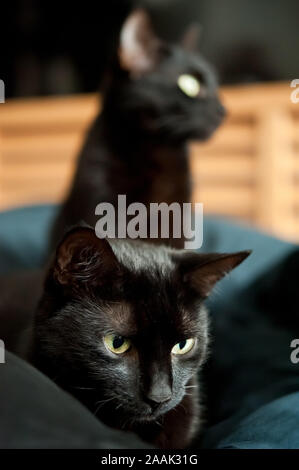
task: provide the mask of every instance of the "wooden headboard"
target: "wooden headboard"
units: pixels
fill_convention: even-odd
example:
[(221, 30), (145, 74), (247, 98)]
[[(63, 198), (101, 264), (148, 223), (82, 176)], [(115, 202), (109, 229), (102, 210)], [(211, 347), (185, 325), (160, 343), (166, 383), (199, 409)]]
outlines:
[[(225, 123), (210, 141), (204, 144), (196, 143), (191, 144), (191, 164), (194, 183), (194, 200), (204, 203), (204, 212), (237, 218), (265, 229), (270, 232), (288, 239), (299, 240), (299, 104), (293, 104), (290, 99), (291, 89), (288, 83), (227, 87), (221, 89), (221, 95), (229, 114)], [(12, 100), (0, 105), (0, 210), (31, 204), (61, 201), (70, 183), (75, 167), (76, 157), (88, 126), (100, 105), (100, 99), (94, 95), (81, 95), (72, 97)]]

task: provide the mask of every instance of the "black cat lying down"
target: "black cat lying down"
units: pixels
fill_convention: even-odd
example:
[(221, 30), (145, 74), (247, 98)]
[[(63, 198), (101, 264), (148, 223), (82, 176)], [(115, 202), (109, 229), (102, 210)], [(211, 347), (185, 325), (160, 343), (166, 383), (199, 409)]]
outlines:
[(107, 425), (137, 433), (142, 439), (162, 448), (183, 448), (191, 444), (192, 439), (201, 427), (200, 389), (196, 379), (197, 372), (207, 357), (208, 339), (208, 317), (203, 302), (217, 281), (243, 261), (250, 253), (246, 251), (230, 254), (201, 254), (135, 241), (98, 239), (92, 228), (81, 227), (73, 229), (66, 235), (58, 247), (55, 258), (48, 272), (35, 323), (34, 338), (34, 363), (61, 386), (79, 399)]

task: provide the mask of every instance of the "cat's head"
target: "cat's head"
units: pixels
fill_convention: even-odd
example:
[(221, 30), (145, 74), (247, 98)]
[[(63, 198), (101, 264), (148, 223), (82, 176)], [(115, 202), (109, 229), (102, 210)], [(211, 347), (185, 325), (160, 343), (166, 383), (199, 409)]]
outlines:
[(217, 281), (246, 258), (250, 252), (242, 252), (231, 254), (201, 254), (134, 241), (98, 239), (90, 227), (78, 227), (69, 232), (58, 247), (55, 259), (48, 275), (36, 320), (36, 333), (38, 362), (46, 372), (74, 393), (79, 389), (91, 389), (99, 414), (108, 422), (115, 420), (115, 409), (118, 419), (152, 420), (176, 406), (188, 391), (188, 383), (206, 358), (208, 341), (208, 321), (203, 302)]
[(225, 113), (224, 109), (218, 98), (216, 76), (210, 65), (195, 50), (196, 40), (192, 30), (188, 31), (181, 45), (175, 45), (164, 42), (158, 38), (152, 29), (148, 15), (144, 10), (139, 9), (134, 11), (126, 20), (121, 30), (118, 54), (118, 64), (112, 76), (112, 80), (107, 90), (107, 109), (116, 123), (119, 118), (123, 127), (139, 124), (144, 132), (148, 132), (151, 136), (160, 137), (169, 141), (184, 141), (188, 139), (206, 139), (212, 134), (222, 121)]

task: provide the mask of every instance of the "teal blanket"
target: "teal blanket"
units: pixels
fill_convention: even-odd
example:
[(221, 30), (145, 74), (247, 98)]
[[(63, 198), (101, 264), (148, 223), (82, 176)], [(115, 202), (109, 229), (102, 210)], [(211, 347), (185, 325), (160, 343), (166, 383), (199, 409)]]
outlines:
[[(293, 364), (290, 359), (291, 350), (290, 343), (299, 333), (295, 327), (281, 323), (277, 317), (277, 301), (271, 303), (271, 299), (278, 299), (280, 279), (272, 273), (284, 272), (281, 268), (288, 257), (298, 254), (296, 246), (243, 227), (219, 219), (206, 217), (204, 221), (204, 244), (201, 251), (220, 251), (225, 252), (252, 249), (253, 253), (248, 260), (221, 282), (209, 301), (211, 317), (213, 342), (211, 356), (206, 368), (204, 380), (207, 384), (208, 410), (208, 428), (203, 436), (202, 448), (299, 448), (299, 365)], [(8, 212), (0, 214), (0, 275), (23, 268), (39, 267), (45, 260), (48, 228), (55, 214), (55, 208), (51, 206), (38, 206)], [(294, 309), (294, 302), (289, 297), (280, 315), (287, 317), (289, 308)]]

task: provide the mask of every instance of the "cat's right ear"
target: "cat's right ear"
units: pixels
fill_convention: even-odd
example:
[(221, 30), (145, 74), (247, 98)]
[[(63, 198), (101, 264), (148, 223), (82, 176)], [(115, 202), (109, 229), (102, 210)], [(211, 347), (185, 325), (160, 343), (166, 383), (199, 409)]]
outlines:
[(131, 13), (125, 21), (120, 32), (120, 40), (118, 53), (119, 61), (121, 68), (129, 72), (132, 76), (136, 78), (153, 69), (159, 60), (159, 47), (161, 42), (156, 35), (153, 30), (148, 13), (144, 9), (138, 8)]
[(201, 254), (192, 252), (183, 253), (180, 260), (180, 267), (183, 283), (198, 293), (202, 298), (206, 298), (210, 293), (217, 282), (241, 263), (251, 254), (251, 250), (232, 253), (219, 253)]
[(202, 29), (201, 25), (198, 23), (192, 23), (187, 29), (184, 34), (181, 40), (181, 45), (185, 50), (190, 51), (196, 51), (198, 48), (199, 42), (201, 37)]
[(106, 239), (99, 239), (92, 228), (86, 227), (78, 227), (69, 231), (64, 237), (58, 246), (53, 268), (53, 276), (56, 282), (62, 285), (70, 285), (72, 286), (101, 284), (109, 274), (115, 273), (119, 267), (118, 262), (114, 254), (110, 244)]

